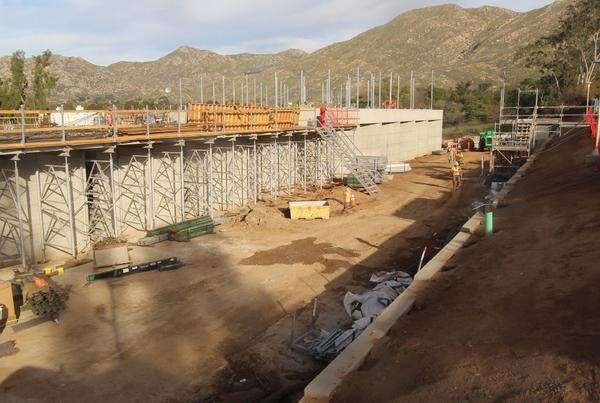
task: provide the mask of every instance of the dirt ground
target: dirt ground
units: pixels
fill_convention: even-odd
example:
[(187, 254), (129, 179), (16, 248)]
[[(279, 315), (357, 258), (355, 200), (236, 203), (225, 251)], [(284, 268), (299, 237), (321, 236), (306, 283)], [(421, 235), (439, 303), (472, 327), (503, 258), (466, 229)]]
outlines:
[(479, 167), (481, 153), (466, 154), (467, 169), (464, 188), (451, 192), (448, 163), (445, 156), (427, 156), (411, 162), (414, 171), (397, 175), (382, 185), (382, 192), (374, 199), (362, 194), (358, 195), (359, 207), (344, 213), (341, 207), (341, 188), (323, 189), (302, 198), (330, 198), (334, 214), (329, 221), (291, 221), (284, 217), (285, 199), (271, 205), (261, 204), (218, 227), (215, 234), (197, 238), (188, 243), (165, 242), (151, 247), (133, 247), (131, 254), (136, 263), (175, 255), (187, 264), (183, 268), (168, 272), (149, 272), (86, 284), (85, 279), (91, 267), (70, 269), (56, 280), (70, 290), (70, 299), (58, 325), (50, 322), (24, 324), (18, 327), (7, 327), (0, 337), (0, 343), (15, 339), (18, 352), (0, 358), (0, 401), (29, 402), (46, 401), (81, 402), (189, 401), (215, 398), (221, 401), (256, 401), (268, 396), (282, 400), (301, 389), (324, 365), (288, 349), (294, 315), (295, 335), (306, 330), (310, 323), (314, 298), (318, 299), (318, 327), (330, 329), (348, 321), (342, 305), (342, 294), (365, 285), (371, 273), (384, 269), (415, 270), (421, 248), (428, 244), (433, 254), (470, 215), (470, 204), (483, 193)]
[(507, 206), (496, 211), (496, 228), (494, 236), (476, 238), (449, 262), (446, 272), (440, 273), (417, 303), (417, 307), (394, 326), (388, 336), (380, 341), (360, 369), (349, 375), (338, 390), (334, 401), (379, 402), (406, 401), (600, 401), (600, 321), (600, 300), (597, 292), (600, 279), (600, 209), (600, 174), (593, 168), (584, 166), (584, 157), (593, 148), (588, 137), (580, 134), (554, 144), (539, 157), (511, 194)]

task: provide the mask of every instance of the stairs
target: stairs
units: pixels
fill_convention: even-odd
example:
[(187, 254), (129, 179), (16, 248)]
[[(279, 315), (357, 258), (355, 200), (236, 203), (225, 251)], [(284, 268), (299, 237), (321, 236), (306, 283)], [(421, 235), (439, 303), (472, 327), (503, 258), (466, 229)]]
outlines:
[(364, 164), (360, 162), (363, 155), (348, 137), (342, 129), (334, 129), (331, 118), (328, 115), (326, 124), (317, 127), (317, 132), (326, 143), (333, 149), (336, 156), (341, 160), (343, 165), (358, 181), (371, 197), (380, 190), (376, 183), (378, 180), (377, 173), (365, 168)]

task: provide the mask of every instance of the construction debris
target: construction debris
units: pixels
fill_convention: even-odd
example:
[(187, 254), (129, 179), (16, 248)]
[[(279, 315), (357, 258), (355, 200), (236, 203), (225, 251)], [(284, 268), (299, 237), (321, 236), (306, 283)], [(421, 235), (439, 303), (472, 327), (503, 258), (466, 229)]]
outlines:
[(30, 308), (33, 313), (37, 316), (52, 320), (57, 320), (59, 312), (66, 308), (66, 301), (68, 298), (68, 293), (63, 288), (59, 286), (47, 276), (38, 274), (28, 277), (23, 277), (20, 279), (21, 283), (21, 287), (24, 304), (24, 308)]
[(348, 314), (354, 321), (351, 327), (347, 329), (338, 328), (331, 331), (312, 328), (291, 342), (291, 349), (311, 355), (316, 359), (322, 361), (331, 361), (366, 329), (376, 317), (412, 283), (413, 279), (409, 274), (401, 271), (394, 271), (390, 272), (382, 271), (372, 275), (369, 281), (369, 288), (357, 294), (347, 292), (344, 298), (344, 306)]

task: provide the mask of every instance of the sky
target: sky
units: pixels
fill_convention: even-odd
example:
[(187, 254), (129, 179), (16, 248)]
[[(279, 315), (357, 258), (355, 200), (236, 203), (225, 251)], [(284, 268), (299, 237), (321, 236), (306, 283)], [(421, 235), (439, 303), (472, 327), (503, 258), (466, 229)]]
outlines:
[(304, 0), (145, 0), (109, 0), (97, 1), (75, 0), (0, 0), (0, 55), (8, 55), (21, 48), (29, 55), (37, 54), (46, 49), (67, 56), (79, 56), (95, 64), (106, 65), (122, 60), (143, 61), (154, 60), (184, 45), (229, 54), (246, 52), (255, 53), (270, 53), (296, 48), (311, 52), (331, 43), (349, 39), (357, 34), (386, 22), (411, 9), (454, 2), (464, 7), (478, 7), (484, 5), (493, 5), (520, 11), (526, 11), (548, 5), (552, 0)]

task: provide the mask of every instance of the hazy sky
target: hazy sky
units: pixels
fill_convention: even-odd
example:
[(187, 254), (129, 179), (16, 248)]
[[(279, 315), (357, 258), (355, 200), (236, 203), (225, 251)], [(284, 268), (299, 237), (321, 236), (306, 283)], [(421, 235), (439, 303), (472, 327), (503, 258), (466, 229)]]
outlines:
[(63, 55), (80, 56), (92, 62), (104, 65), (121, 60), (153, 60), (183, 45), (226, 53), (254, 52), (259, 53), (273, 52), (294, 48), (312, 51), (336, 41), (346, 40), (363, 31), (388, 21), (405, 11), (416, 8), (447, 3), (456, 3), (466, 7), (493, 5), (524, 11), (541, 7), (553, 1), (545, 0), (351, 0), (168, 0), (109, 0), (97, 1), (75, 0), (0, 0), (0, 55), (7, 55), (21, 48), (29, 55), (48, 49)]

